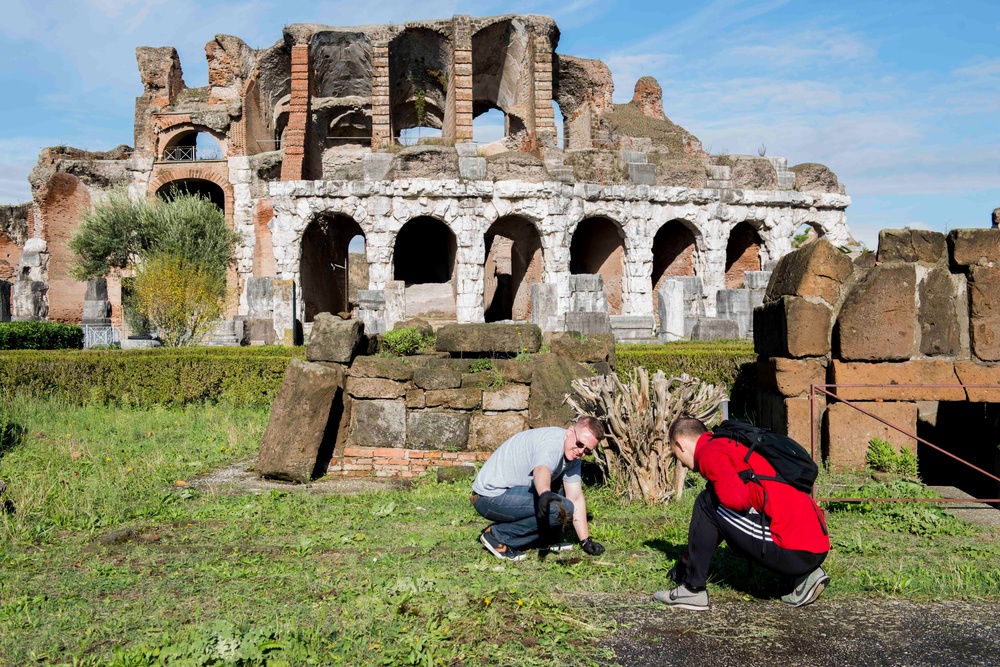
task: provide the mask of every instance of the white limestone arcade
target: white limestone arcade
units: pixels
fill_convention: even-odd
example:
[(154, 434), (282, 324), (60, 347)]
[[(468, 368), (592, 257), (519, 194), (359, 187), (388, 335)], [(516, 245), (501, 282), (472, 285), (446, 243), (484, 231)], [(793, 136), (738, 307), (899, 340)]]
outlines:
[[(725, 285), (731, 232), (741, 223), (748, 223), (760, 239), (757, 261), (761, 265), (791, 252), (793, 235), (806, 223), (837, 246), (853, 243), (844, 216), (851, 199), (844, 194), (779, 190), (752, 190), (547, 182), (410, 179), (390, 181), (295, 181), (267, 183), (275, 211), (270, 225), (277, 278), (301, 282), (302, 243), (307, 226), (322, 216), (345, 216), (357, 223), (364, 235), (370, 289), (384, 289), (393, 278), (397, 236), (407, 222), (424, 216), (441, 222), (453, 234), (455, 243), (453, 279), (458, 322), (484, 322), (484, 269), (487, 259), (487, 233), (499, 219), (519, 219), (536, 230), (541, 248), (541, 282), (556, 285), (559, 316), (570, 310), (569, 276), (573, 273), (599, 273), (610, 267), (604, 283), (614, 283), (617, 296), (608, 296), (611, 315), (653, 316), (656, 301), (653, 297), (654, 239), (662, 226), (676, 220), (693, 235), (692, 272), (701, 278), (707, 314), (714, 317), (716, 293)], [(609, 256), (599, 270), (575, 270), (574, 236), (585, 221), (599, 220), (619, 237), (620, 258)], [(252, 242), (249, 189), (243, 189), (244, 169), (234, 171), (234, 224), (249, 244), (237, 251), (241, 284), (251, 275)], [(297, 305), (300, 318), (305, 315), (301, 299)]]

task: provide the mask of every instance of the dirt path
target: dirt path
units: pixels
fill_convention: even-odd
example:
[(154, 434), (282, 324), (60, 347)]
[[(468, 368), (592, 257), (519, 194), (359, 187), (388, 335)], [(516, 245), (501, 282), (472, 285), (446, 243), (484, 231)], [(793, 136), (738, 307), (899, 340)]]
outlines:
[(709, 612), (690, 612), (668, 609), (641, 596), (616, 599), (600, 598), (588, 603), (597, 615), (603, 613), (617, 621), (619, 628), (604, 644), (618, 656), (616, 662), (624, 667), (679, 665), (686, 667), (723, 667), (759, 665), (788, 667), (881, 666), (1000, 666), (1000, 605), (948, 602), (926, 604), (882, 599), (822, 600), (802, 609), (788, 609), (775, 599), (715, 603)]

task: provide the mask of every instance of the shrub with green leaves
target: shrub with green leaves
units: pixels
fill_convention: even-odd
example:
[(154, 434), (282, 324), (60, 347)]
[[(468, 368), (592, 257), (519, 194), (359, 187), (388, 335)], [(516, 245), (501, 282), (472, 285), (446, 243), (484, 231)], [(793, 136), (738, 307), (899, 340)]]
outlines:
[(916, 455), (908, 448), (902, 446), (899, 450), (886, 440), (877, 437), (871, 439), (866, 454), (866, 464), (872, 471), (897, 474), (906, 477), (916, 478), (918, 471)]
[(379, 348), (380, 353), (393, 356), (407, 356), (415, 354), (424, 344), (424, 339), (417, 328), (409, 327), (385, 332), (382, 336), (380, 341)]
[(39, 321), (30, 322), (18, 322), (0, 323), (0, 350), (44, 350), (77, 349), (82, 348), (84, 335), (81, 326)]

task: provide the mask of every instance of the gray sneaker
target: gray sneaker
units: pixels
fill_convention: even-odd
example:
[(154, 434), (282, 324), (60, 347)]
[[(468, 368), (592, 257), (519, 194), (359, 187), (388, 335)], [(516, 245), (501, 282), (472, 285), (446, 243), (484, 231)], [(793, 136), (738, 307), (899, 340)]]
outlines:
[(654, 600), (665, 604), (672, 607), (696, 611), (704, 611), (710, 608), (707, 590), (697, 591), (693, 591), (689, 589), (683, 583), (675, 588), (665, 591), (656, 592), (653, 596)]
[(801, 607), (810, 604), (816, 600), (829, 582), (830, 578), (821, 567), (817, 568), (804, 577), (797, 581), (794, 590), (790, 593), (781, 597), (781, 601), (785, 604), (794, 607)]

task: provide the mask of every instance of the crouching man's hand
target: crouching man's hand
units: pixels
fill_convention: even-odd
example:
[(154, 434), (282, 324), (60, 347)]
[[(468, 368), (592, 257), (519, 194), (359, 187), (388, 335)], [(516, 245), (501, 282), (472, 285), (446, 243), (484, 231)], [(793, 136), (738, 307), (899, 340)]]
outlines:
[(535, 506), (535, 515), (540, 531), (544, 532), (549, 529), (550, 503), (560, 503), (564, 498), (558, 494), (551, 491), (546, 491), (538, 496)]
[(589, 555), (594, 556), (599, 556), (604, 553), (605, 547), (598, 542), (588, 537), (587, 539), (581, 541), (580, 544), (583, 551)]

